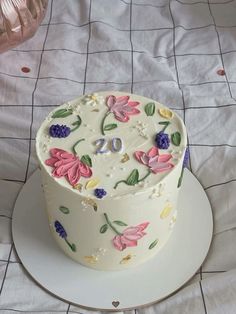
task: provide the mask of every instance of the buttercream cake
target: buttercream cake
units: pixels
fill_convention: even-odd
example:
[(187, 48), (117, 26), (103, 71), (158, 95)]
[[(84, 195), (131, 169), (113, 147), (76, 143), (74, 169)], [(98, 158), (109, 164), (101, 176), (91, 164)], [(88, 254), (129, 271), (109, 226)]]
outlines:
[(176, 113), (154, 100), (124, 92), (113, 92), (100, 92), (83, 96), (59, 106), (46, 117), (38, 131), (36, 139), (36, 150), (39, 161), (49, 223), (52, 234), (61, 249), (70, 257), (79, 263), (91, 268), (103, 270), (121, 270), (143, 263), (156, 254), (167, 243), (177, 219), (178, 199), (186, 156), (187, 135), (183, 121)]

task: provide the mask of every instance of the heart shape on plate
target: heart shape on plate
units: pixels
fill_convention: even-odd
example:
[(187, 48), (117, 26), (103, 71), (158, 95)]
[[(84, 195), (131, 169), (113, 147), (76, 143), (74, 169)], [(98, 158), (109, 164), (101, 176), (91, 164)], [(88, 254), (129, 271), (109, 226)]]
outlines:
[(116, 309), (119, 305), (121, 303), (118, 301), (113, 301), (112, 304)]

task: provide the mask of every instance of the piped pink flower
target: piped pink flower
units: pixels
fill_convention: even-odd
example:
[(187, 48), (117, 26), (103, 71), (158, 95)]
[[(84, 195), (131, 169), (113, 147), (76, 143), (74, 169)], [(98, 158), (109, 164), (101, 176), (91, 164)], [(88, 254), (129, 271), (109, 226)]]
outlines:
[(142, 238), (142, 237), (147, 234), (142, 230), (145, 230), (149, 224), (149, 222), (145, 222), (143, 223), (138, 225), (134, 227), (129, 227), (124, 230), (122, 234), (116, 235), (113, 239), (113, 244), (117, 250), (122, 251), (126, 248), (128, 247), (132, 247), (137, 246), (138, 242), (138, 240)]
[(153, 147), (146, 153), (142, 151), (136, 151), (134, 154), (135, 158), (141, 163), (149, 167), (154, 174), (167, 171), (173, 168), (175, 166), (169, 161), (172, 157), (172, 155), (168, 153), (160, 155), (157, 147)]
[(81, 176), (84, 177), (91, 177), (92, 173), (92, 171), (89, 166), (80, 161), (80, 159), (76, 156), (61, 149), (57, 148), (51, 148), (50, 151), (51, 158), (47, 159), (45, 162), (45, 164), (54, 168), (52, 172), (53, 176), (58, 178), (62, 177), (66, 177), (69, 183), (73, 186), (78, 182)]
[(139, 102), (131, 101), (129, 101), (130, 96), (124, 96), (116, 97), (112, 95), (111, 95), (107, 97), (107, 105), (109, 109), (110, 112), (114, 113), (116, 119), (122, 122), (126, 122), (130, 120), (129, 115), (133, 115), (138, 114), (141, 112), (135, 107), (139, 105)]

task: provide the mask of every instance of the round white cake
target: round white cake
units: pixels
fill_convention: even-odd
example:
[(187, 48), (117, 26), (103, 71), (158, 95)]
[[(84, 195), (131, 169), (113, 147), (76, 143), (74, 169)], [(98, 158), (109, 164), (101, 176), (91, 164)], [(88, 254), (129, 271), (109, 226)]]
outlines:
[(138, 95), (115, 91), (113, 92), (100, 92), (79, 97), (58, 107), (49, 114), (40, 127), (36, 139), (36, 152), (39, 160), (50, 228), (57, 243), (66, 254), (76, 261), (86, 266), (103, 270), (120, 270), (137, 265), (148, 260), (165, 245), (171, 234), (177, 217), (178, 199), (186, 158), (187, 136), (185, 126), (178, 115), (158, 102)]

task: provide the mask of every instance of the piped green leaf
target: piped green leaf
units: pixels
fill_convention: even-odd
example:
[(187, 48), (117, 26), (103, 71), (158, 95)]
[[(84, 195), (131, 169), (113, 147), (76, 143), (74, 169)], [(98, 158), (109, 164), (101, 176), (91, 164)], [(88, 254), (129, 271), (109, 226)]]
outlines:
[(112, 222), (120, 226), (127, 226), (127, 224), (121, 221), (117, 220)]
[(129, 185), (133, 186), (134, 185), (138, 183), (139, 179), (139, 173), (137, 169), (134, 169), (129, 176), (126, 181), (126, 184)]
[(168, 121), (162, 121), (157, 124), (164, 125), (169, 125), (171, 123)]
[(56, 111), (55, 111), (52, 116), (52, 118), (63, 118), (68, 116), (72, 114), (72, 112), (73, 114), (72, 109), (60, 109)]
[(149, 249), (153, 249), (157, 244), (158, 243), (158, 239), (156, 239), (156, 240), (152, 242), (149, 246)]
[(176, 146), (179, 146), (181, 141), (181, 134), (178, 132), (174, 132), (176, 133), (171, 134), (171, 139), (172, 143)]
[(72, 246), (70, 246), (72, 251), (75, 252), (76, 252), (76, 246), (73, 242), (71, 245)]
[(102, 130), (107, 131), (117, 128), (117, 124), (113, 123), (115, 124), (106, 124), (108, 125), (104, 126), (104, 129)]
[(155, 112), (155, 103), (151, 102), (151, 103), (146, 104), (144, 109), (147, 116), (153, 116)]
[(79, 115), (77, 115), (77, 121), (73, 122), (72, 125), (75, 126), (72, 130), (71, 128), (71, 132), (72, 132), (79, 128), (82, 122), (82, 121)]
[(177, 188), (179, 188), (181, 186), (184, 172), (184, 167), (182, 167), (181, 175), (180, 176), (178, 180), (178, 183)]
[(70, 212), (68, 208), (64, 206), (60, 206), (59, 209), (63, 214), (69, 214), (69, 212)]
[(83, 155), (81, 158), (81, 162), (82, 162), (87, 165), (87, 166), (92, 167), (92, 161), (89, 155)]
[(65, 239), (64, 239), (67, 244), (71, 249), (73, 252), (76, 252), (76, 245), (74, 243), (70, 243), (66, 237)]
[(100, 233), (105, 233), (106, 232), (108, 228), (108, 224), (104, 224), (100, 229)]

